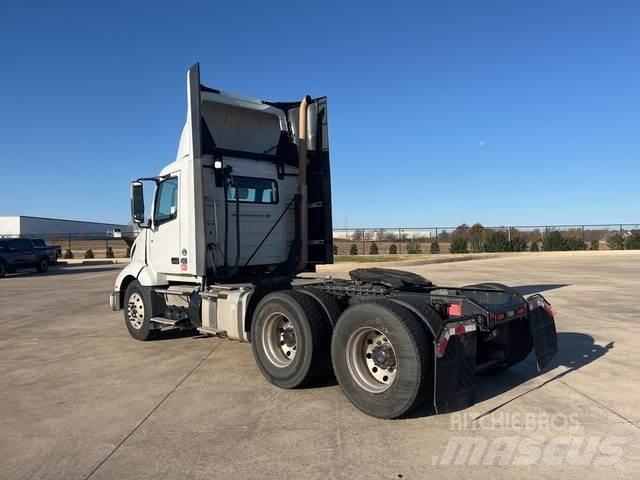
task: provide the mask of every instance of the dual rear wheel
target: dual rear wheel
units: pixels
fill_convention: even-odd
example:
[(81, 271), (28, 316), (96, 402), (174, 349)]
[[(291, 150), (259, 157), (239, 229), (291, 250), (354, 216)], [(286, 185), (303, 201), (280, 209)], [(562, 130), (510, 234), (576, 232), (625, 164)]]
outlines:
[(433, 357), (432, 342), (422, 321), (409, 309), (390, 300), (377, 300), (353, 305), (342, 312), (338, 321), (334, 318), (341, 306), (337, 304), (327, 306), (325, 302), (337, 302), (334, 297), (322, 298), (295, 289), (268, 293), (259, 303), (254, 313), (251, 333), (252, 349), (259, 369), (270, 382), (282, 388), (295, 388), (304, 386), (329, 375), (332, 369), (345, 394), (354, 405), (367, 414), (382, 418), (395, 418), (403, 415), (428, 399), (432, 385)]

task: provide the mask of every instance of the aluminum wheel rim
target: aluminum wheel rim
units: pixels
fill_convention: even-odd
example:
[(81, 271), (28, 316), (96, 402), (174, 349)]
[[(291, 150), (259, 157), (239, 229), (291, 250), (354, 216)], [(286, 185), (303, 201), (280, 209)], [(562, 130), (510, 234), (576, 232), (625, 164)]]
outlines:
[(277, 367), (283, 368), (291, 364), (296, 355), (297, 345), (295, 329), (290, 319), (282, 313), (278, 312), (274, 312), (267, 317), (261, 336), (262, 347), (269, 361)]
[(139, 293), (134, 292), (129, 298), (127, 308), (128, 316), (128, 320), (130, 324), (134, 329), (138, 330), (142, 327), (144, 320), (144, 303), (142, 298)]
[(371, 393), (382, 393), (392, 386), (396, 377), (398, 365), (394, 348), (387, 336), (377, 329), (370, 327), (361, 327), (350, 335), (347, 343), (346, 354), (347, 366), (352, 377), (361, 388)]

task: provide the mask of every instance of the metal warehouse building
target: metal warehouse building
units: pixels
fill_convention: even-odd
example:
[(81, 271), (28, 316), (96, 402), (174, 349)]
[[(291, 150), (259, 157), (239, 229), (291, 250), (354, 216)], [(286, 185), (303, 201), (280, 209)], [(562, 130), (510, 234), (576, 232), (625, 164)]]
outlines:
[(27, 216), (0, 216), (0, 236), (27, 236), (51, 234), (82, 234), (105, 235), (107, 231), (118, 229), (124, 232), (129, 230), (129, 226), (120, 224), (94, 222)]

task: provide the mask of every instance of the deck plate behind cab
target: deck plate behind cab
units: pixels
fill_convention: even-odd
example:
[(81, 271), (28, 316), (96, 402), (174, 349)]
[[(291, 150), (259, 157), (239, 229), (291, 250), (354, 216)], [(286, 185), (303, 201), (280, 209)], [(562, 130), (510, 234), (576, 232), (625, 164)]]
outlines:
[(350, 271), (349, 274), (352, 280), (364, 283), (380, 284), (391, 288), (416, 287), (429, 287), (433, 285), (431, 281), (417, 274), (400, 270), (379, 268), (362, 268)]

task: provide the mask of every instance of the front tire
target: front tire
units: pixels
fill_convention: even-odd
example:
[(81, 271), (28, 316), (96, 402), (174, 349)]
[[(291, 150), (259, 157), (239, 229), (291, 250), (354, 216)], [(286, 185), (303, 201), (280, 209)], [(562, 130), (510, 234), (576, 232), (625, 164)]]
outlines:
[(408, 309), (389, 300), (377, 300), (351, 306), (341, 316), (335, 328), (332, 343), (332, 359), (335, 375), (343, 391), (352, 404), (368, 415), (388, 419), (400, 417), (421, 404), (427, 399), (433, 377), (432, 359), (429, 354), (431, 343), (425, 327), (417, 316)]
[(41, 273), (45, 273), (48, 271), (49, 267), (49, 262), (47, 258), (43, 258), (38, 261), (37, 267), (36, 265), (37, 272)]
[(254, 314), (251, 330), (251, 343), (257, 366), (267, 380), (278, 387), (290, 389), (304, 386), (323, 376), (330, 367), (330, 348), (331, 324), (325, 312), (316, 300), (305, 294), (294, 290), (283, 290), (269, 293), (259, 301)]
[(157, 331), (151, 329), (150, 320), (152, 313), (152, 306), (148, 295), (146, 295), (142, 287), (138, 281), (134, 280), (128, 286), (125, 293), (124, 302), (124, 320), (129, 333), (135, 340), (146, 341), (155, 338)]

